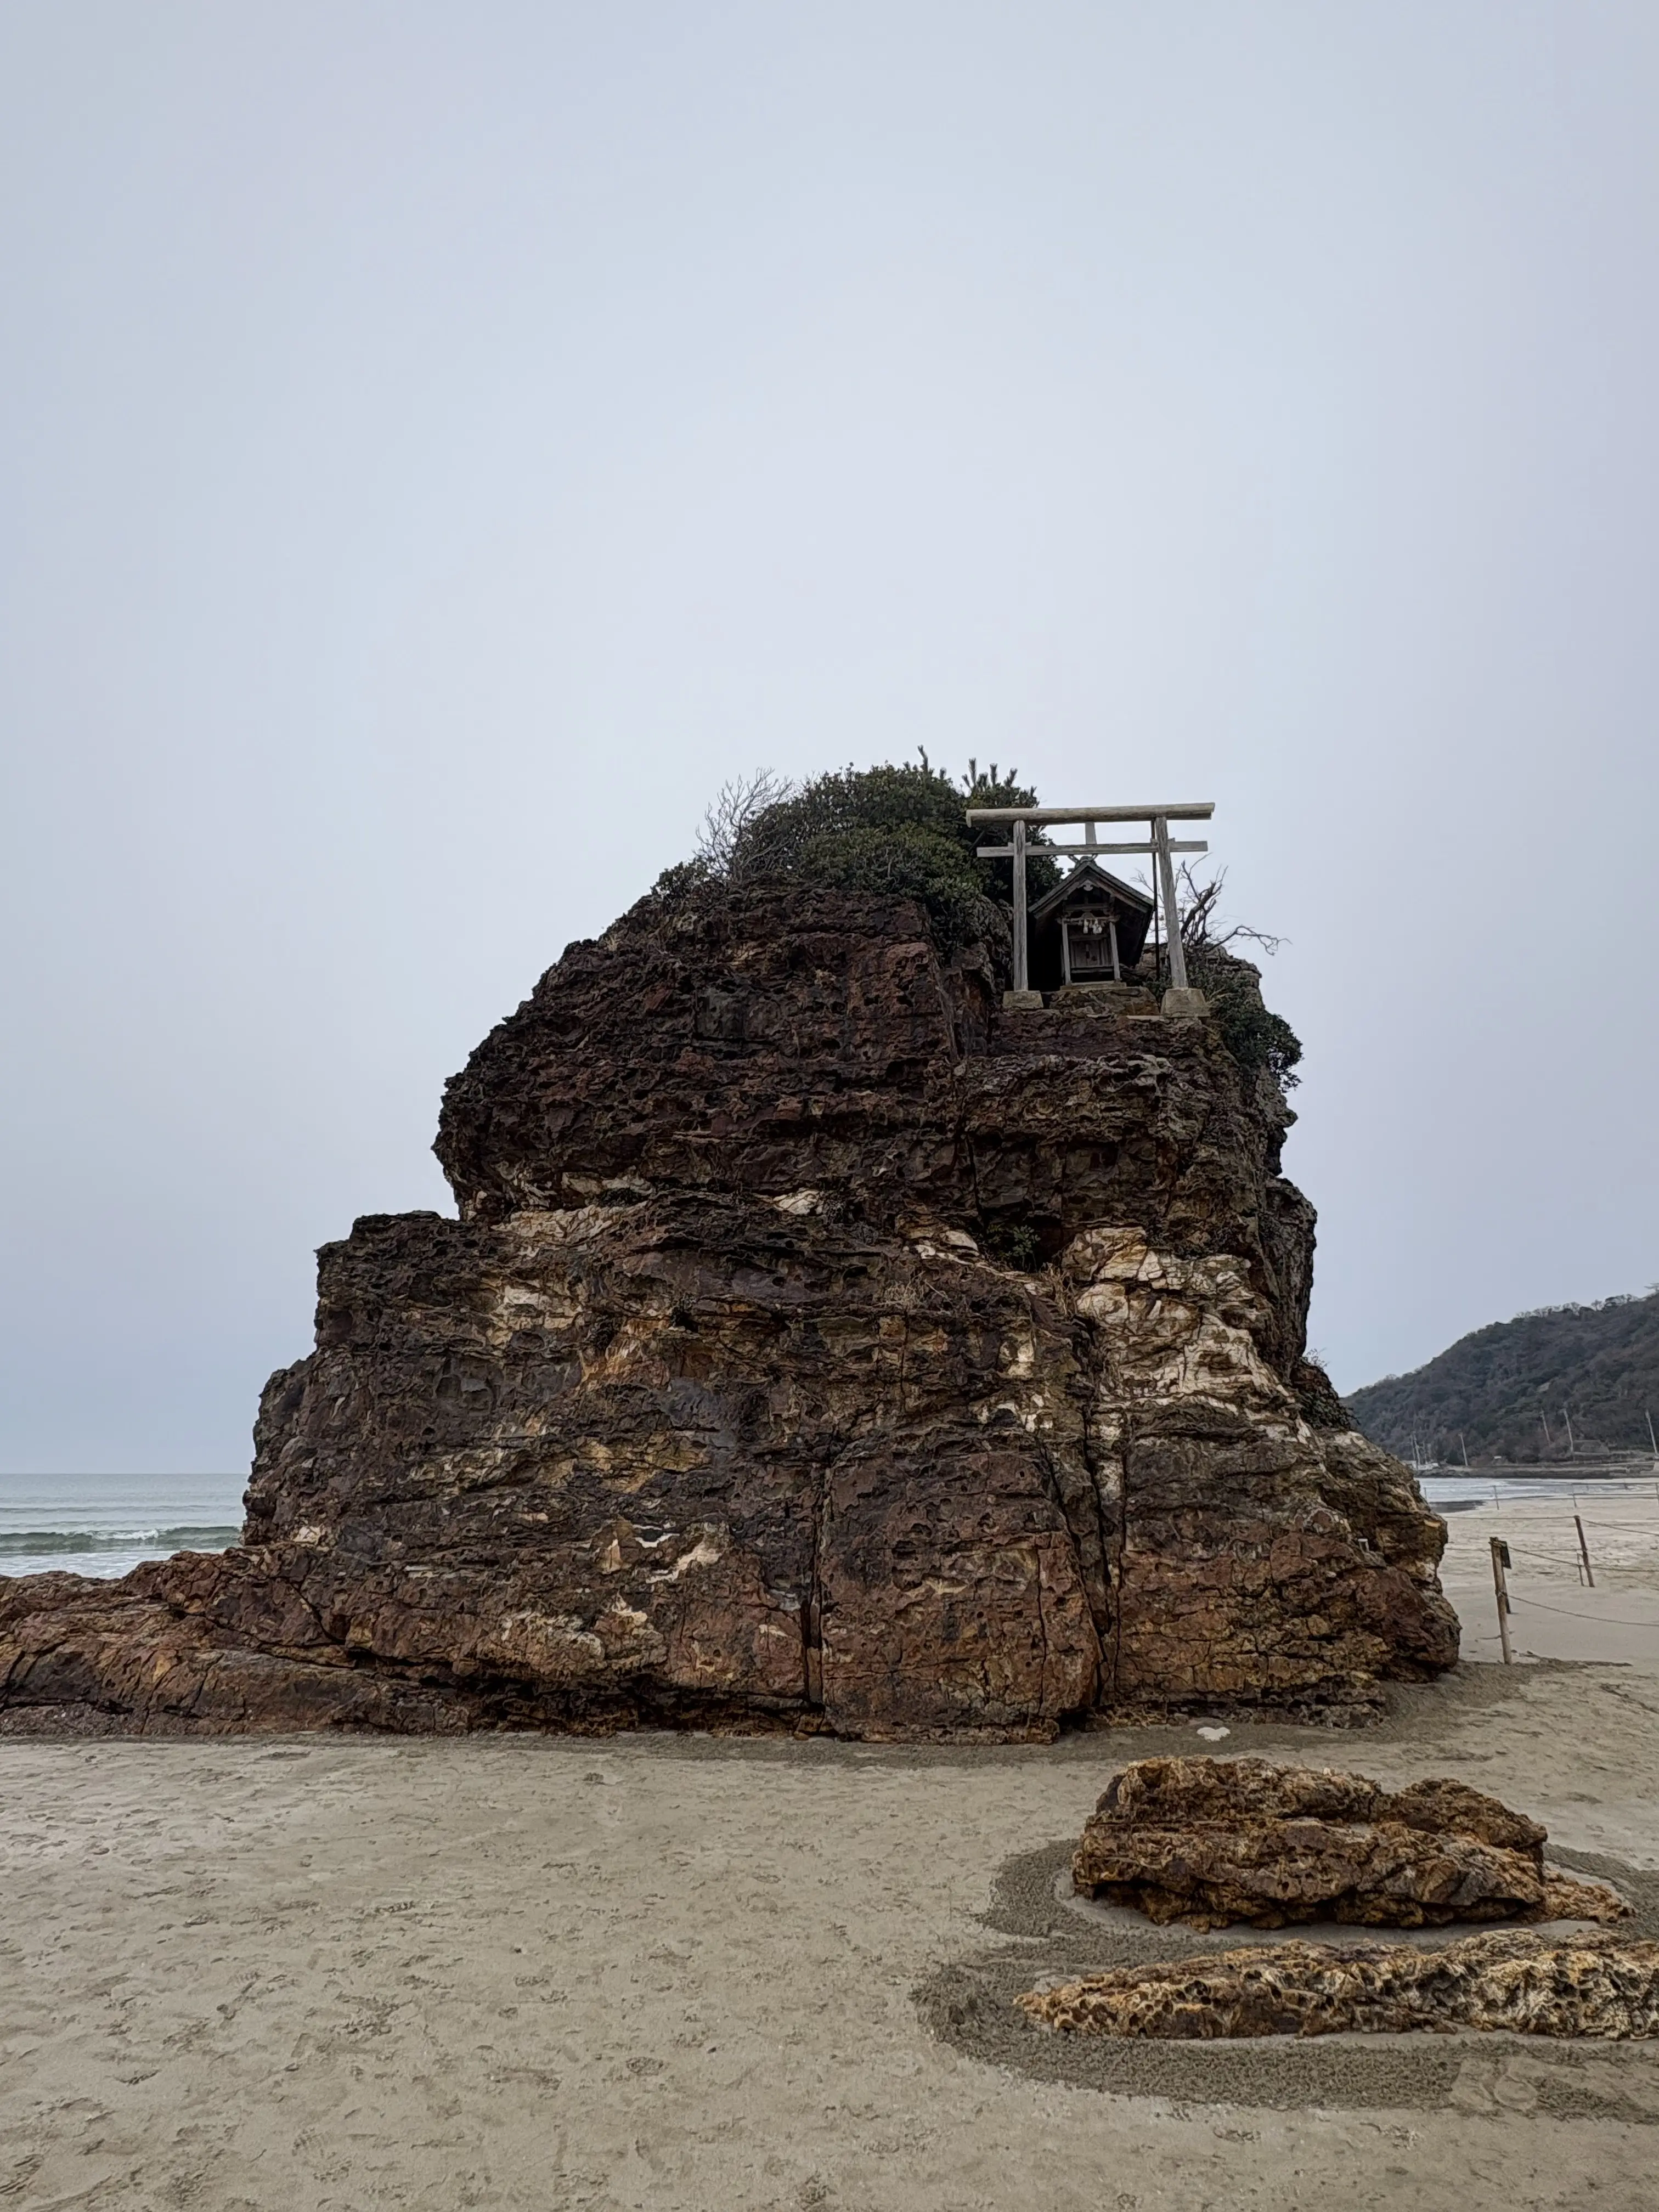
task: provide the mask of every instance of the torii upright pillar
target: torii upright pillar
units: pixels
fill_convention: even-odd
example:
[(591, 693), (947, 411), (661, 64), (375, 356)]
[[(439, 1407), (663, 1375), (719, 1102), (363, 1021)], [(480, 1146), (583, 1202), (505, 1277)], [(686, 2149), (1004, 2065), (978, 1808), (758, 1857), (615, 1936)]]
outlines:
[(1157, 814), (1151, 821), (1151, 840), (1155, 855), (1165, 918), (1165, 927), (1171, 988), (1185, 993), (1188, 987), (1176, 888), (1176, 883), (1167, 817)]
[(1029, 935), (1026, 873), (1026, 826), (1023, 819), (1013, 822), (1011, 841), (1012, 868), (1012, 950), (1014, 992), (1029, 996)]

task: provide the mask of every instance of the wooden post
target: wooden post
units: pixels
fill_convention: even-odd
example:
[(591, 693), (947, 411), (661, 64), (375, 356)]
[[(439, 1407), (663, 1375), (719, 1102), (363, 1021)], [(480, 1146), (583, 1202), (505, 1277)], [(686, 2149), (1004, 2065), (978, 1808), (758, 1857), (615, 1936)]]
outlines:
[(1156, 865), (1163, 892), (1165, 939), (1168, 949), (1171, 987), (1185, 991), (1188, 983), (1169, 835), (1167, 817), (1154, 816), (1152, 823), (1152, 842), (1155, 848)]
[(1571, 1423), (1569, 1409), (1563, 1408), (1563, 1416), (1565, 1425), (1570, 1457), (1576, 1455), (1576, 1444)]
[[(1115, 982), (1121, 982), (1121, 975), (1115, 908), (1108, 907), (1108, 927), (1112, 973)], [(1659, 1465), (1659, 1449), (1656, 1449), (1656, 1463)]]
[(1063, 918), (1060, 926), (1060, 938), (1062, 975), (1062, 983), (1069, 987), (1073, 981), (1069, 939), (1069, 920)]
[(1028, 945), (1026, 888), (1026, 832), (1024, 819), (1017, 819), (1012, 826), (1013, 930), (1014, 990), (1022, 994), (1028, 990)]
[(1505, 1575), (1507, 1547), (1501, 1538), (1495, 1536), (1490, 1539), (1493, 1577), (1503, 1661), (1506, 1664), (1513, 1663), (1508, 1623), (1509, 1607)]
[(1656, 1438), (1651, 1411), (1644, 1408), (1655, 1466), (1659, 1468), (1659, 1438)]
[(1590, 1588), (1595, 1588), (1593, 1573), (1582, 1518), (1576, 1512), (1574, 1516), (1586, 1582)]

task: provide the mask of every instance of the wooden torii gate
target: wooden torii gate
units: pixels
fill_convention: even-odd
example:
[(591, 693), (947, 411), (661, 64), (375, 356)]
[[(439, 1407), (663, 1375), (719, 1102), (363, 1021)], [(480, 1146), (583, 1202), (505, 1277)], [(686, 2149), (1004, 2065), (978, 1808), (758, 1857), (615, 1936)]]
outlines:
[[(1207, 852), (1206, 841), (1171, 841), (1169, 823), (1207, 820), (1213, 815), (1213, 801), (1146, 806), (984, 808), (967, 809), (966, 818), (971, 826), (1010, 825), (1012, 835), (1007, 846), (979, 846), (979, 857), (1012, 861), (1014, 1003), (1027, 1004), (1041, 997), (1029, 988), (1026, 870), (1028, 830), (1051, 825), (1081, 824), (1086, 842), (1081, 844), (1047, 844), (1036, 848), (1046, 857), (1147, 854), (1152, 857), (1164, 911), (1172, 992), (1189, 994), (1176, 890), (1173, 854)], [(1096, 839), (1097, 823), (1148, 823), (1147, 842), (1102, 843)], [(1166, 1011), (1202, 1012), (1201, 999), (1195, 1006), (1180, 1003)]]

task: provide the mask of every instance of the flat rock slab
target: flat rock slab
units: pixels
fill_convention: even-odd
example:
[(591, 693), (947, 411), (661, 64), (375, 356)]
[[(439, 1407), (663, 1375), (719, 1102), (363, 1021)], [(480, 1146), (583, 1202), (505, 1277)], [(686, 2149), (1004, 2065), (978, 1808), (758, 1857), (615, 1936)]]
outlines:
[(1598, 1931), (1559, 1942), (1519, 1930), (1476, 1935), (1430, 1951), (1398, 1944), (1344, 1948), (1297, 1942), (1205, 1954), (1164, 1964), (1118, 1968), (1018, 1996), (1014, 2002), (1039, 2027), (1085, 2035), (1188, 2040), (1477, 2029), (1560, 2037), (1638, 2039), (1659, 2034), (1659, 1942), (1627, 1941)]

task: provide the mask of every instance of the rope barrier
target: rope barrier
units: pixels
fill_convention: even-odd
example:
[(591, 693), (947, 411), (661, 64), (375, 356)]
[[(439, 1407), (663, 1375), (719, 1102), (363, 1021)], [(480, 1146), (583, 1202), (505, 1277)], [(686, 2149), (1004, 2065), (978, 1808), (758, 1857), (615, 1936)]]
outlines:
[(1517, 1615), (1527, 1607), (1565, 1617), (1583, 1620), (1595, 1625), (1615, 1625), (1659, 1631), (1659, 1621), (1632, 1620), (1620, 1617), (1603, 1615), (1586, 1615), (1571, 1609), (1556, 1607), (1530, 1598), (1526, 1598), (1519, 1602), (1515, 1609)]

